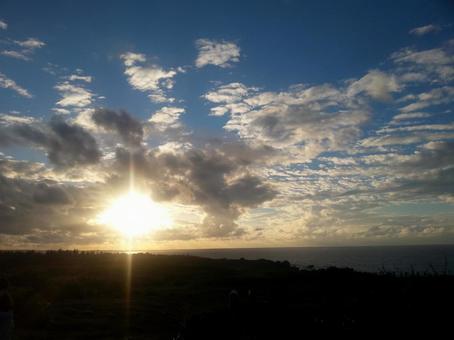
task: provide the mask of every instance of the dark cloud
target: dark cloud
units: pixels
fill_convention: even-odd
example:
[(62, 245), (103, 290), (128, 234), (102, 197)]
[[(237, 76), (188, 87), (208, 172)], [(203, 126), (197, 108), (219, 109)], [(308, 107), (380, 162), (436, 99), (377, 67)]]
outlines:
[(276, 192), (258, 177), (250, 174), (247, 167), (241, 159), (243, 155), (237, 158), (234, 152), (228, 152), (229, 149), (211, 148), (204, 149), (193, 149), (178, 153), (160, 153), (156, 151), (130, 153), (124, 149), (117, 149), (117, 161), (120, 171), (127, 173), (132, 163), (135, 170), (136, 179), (140, 180), (139, 176), (147, 181), (152, 190), (154, 199), (159, 200), (172, 200), (202, 207), (207, 215), (199, 229), (202, 236), (219, 237), (237, 235), (243, 231), (234, 223), (245, 209), (256, 206), (275, 197)]
[(71, 204), (72, 200), (68, 193), (62, 188), (58, 186), (54, 185), (49, 185), (45, 183), (40, 183), (36, 185), (36, 187), (33, 196), (34, 201), (41, 204)]
[(62, 184), (49, 180), (55, 173), (43, 164), (5, 159), (0, 159), (0, 168), (3, 174), (0, 195), (0, 234), (27, 235), (24, 242), (62, 242), (67, 238), (69, 225), (83, 226), (91, 218), (101, 211), (100, 198), (111, 197), (122, 194), (129, 187), (129, 173), (133, 170), (137, 188), (150, 188), (155, 201), (173, 201), (199, 207), (206, 213), (202, 223), (189, 225), (183, 230), (172, 229), (157, 235), (158, 239), (185, 239), (201, 237), (229, 237), (242, 235), (245, 231), (235, 223), (246, 209), (255, 207), (274, 198), (277, 193), (260, 178), (253, 174), (253, 166), (275, 156), (277, 150), (267, 146), (249, 146), (241, 142), (209, 141), (198, 147), (191, 147), (191, 143), (182, 141), (183, 148), (171, 151), (163, 151), (159, 148), (149, 149), (142, 145), (143, 135), (142, 124), (124, 111), (97, 109), (93, 115), (93, 120), (97, 126), (120, 136), (126, 146), (117, 148), (114, 166), (103, 167), (108, 163), (101, 163), (101, 153), (94, 137), (82, 127), (55, 117), (47, 123), (35, 120), (19, 123), (12, 121), (0, 126), (5, 133), (0, 140), (3, 145), (23, 145), (43, 150), (58, 171), (58, 175), (70, 179), (73, 167), (94, 164), (107, 171), (107, 183), (87, 184), (76, 186), (69, 183)]
[(94, 164), (98, 162), (101, 156), (96, 140), (91, 134), (81, 127), (77, 125), (68, 123), (58, 118), (54, 118), (47, 124), (40, 123), (20, 124), (15, 124), (1, 127), (1, 135), (0, 142), (3, 146), (16, 145), (30, 146), (44, 149), (50, 161), (57, 166), (61, 168), (83, 165)]
[(49, 160), (58, 166), (67, 167), (78, 165), (94, 164), (99, 161), (101, 155), (96, 141), (93, 136), (81, 127), (76, 125), (71, 125), (63, 121), (55, 119), (51, 121), (51, 128), (55, 135), (55, 137), (50, 139), (47, 148)]
[(440, 169), (444, 167), (454, 166), (454, 141), (434, 141), (423, 145), (419, 149), (414, 156), (410, 159), (402, 163), (400, 167), (407, 169), (410, 169), (414, 171), (419, 170), (436, 169)]
[(121, 137), (124, 143), (128, 145), (137, 146), (141, 144), (143, 137), (143, 129), (142, 124), (128, 113), (122, 110), (118, 111), (111, 110), (103, 108), (96, 109), (92, 116), (93, 121), (99, 126), (106, 130), (118, 133)]

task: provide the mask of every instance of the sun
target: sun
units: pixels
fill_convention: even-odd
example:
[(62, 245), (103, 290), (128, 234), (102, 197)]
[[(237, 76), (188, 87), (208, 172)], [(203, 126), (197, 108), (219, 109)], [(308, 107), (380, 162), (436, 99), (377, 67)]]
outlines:
[(99, 215), (97, 219), (98, 223), (109, 225), (126, 236), (130, 237), (134, 237), (148, 233), (158, 229), (170, 226), (172, 222), (171, 216), (168, 209), (164, 205), (154, 202), (147, 194), (131, 191), (126, 194), (112, 201), (109, 207)]

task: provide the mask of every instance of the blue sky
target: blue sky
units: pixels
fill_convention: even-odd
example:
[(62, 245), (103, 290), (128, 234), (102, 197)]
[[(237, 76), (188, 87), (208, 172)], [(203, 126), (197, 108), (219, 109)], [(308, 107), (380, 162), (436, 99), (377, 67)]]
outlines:
[[(176, 209), (174, 225), (142, 238), (142, 247), (174, 247), (430, 243), (453, 242), (453, 157), (454, 5), (448, 1), (190, 1), (57, 1), (3, 1), (0, 5), (0, 141), (2, 172), (1, 204), (6, 221), (0, 231), (4, 246), (13, 247), (48, 247), (73, 245), (87, 247), (111, 247), (120, 242), (109, 228), (96, 223), (96, 215), (105, 206), (113, 187), (128, 175), (121, 168), (121, 151), (137, 156), (138, 177), (144, 192)], [(37, 210), (49, 211), (49, 219), (22, 227)], [(20, 197), (20, 186), (30, 186), (31, 197)], [(78, 201), (87, 194), (90, 198), (90, 206)]]

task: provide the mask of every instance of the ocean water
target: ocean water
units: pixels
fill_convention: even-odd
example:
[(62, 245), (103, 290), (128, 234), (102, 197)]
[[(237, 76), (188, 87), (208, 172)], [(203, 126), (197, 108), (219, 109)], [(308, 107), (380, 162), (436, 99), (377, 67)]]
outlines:
[(151, 253), (166, 254), (184, 254), (212, 258), (243, 259), (267, 259), (275, 261), (287, 261), (296, 266), (303, 268), (311, 265), (317, 268), (325, 268), (331, 266), (352, 268), (359, 271), (372, 272), (378, 272), (383, 270), (397, 272), (418, 272), (441, 273), (447, 271), (454, 275), (454, 245), (429, 245), (427, 246), (375, 246), (353, 247), (303, 247), (281, 248), (247, 248), (225, 249), (176, 250), (154, 251)]

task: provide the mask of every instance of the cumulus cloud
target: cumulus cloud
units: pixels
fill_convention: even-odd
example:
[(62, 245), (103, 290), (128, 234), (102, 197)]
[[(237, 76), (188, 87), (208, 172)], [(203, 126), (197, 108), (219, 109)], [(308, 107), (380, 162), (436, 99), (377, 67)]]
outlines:
[(0, 86), (1, 88), (10, 89), (14, 91), (19, 94), (19, 95), (27, 98), (31, 98), (32, 96), (29, 91), (19, 85), (13, 80), (9, 78), (4, 74), (0, 72)]
[(367, 121), (369, 116), (368, 109), (331, 85), (325, 85), (309, 87), (301, 86), (294, 86), (284, 92), (267, 92), (257, 93), (256, 90), (250, 91), (243, 85), (236, 83), (223, 86), (203, 96), (208, 100), (221, 105), (214, 108), (215, 112), (230, 113), (230, 117), (224, 127), (228, 131), (236, 132), (242, 139), (251, 144), (261, 144), (283, 150), (287, 155), (288, 162), (304, 162), (316, 156), (324, 151), (344, 149), (360, 135), (360, 126)]
[(95, 124), (109, 131), (117, 132), (125, 144), (133, 146), (140, 146), (143, 136), (143, 131), (142, 124), (128, 113), (122, 110), (116, 111), (102, 108), (95, 110), (91, 117)]
[(38, 184), (37, 184), (33, 193), (33, 198), (36, 203), (45, 204), (54, 204), (59, 205), (70, 204), (72, 201), (70, 197), (66, 191), (62, 187), (55, 185), (49, 185), (43, 182)]
[(422, 26), (414, 28), (408, 32), (410, 33), (410, 34), (418, 36), (422, 36), (427, 34), (429, 33), (433, 33), (437, 32), (441, 30), (441, 27), (437, 25), (430, 24), (428, 25)]
[(91, 104), (93, 99), (93, 93), (88, 90), (82, 86), (73, 84), (67, 81), (58, 84), (54, 87), (60, 94), (61, 98), (56, 104), (62, 107), (85, 107)]
[(149, 122), (153, 124), (158, 130), (162, 131), (166, 130), (170, 128), (177, 128), (181, 126), (179, 121), (180, 115), (184, 113), (185, 109), (178, 107), (168, 107), (164, 106), (153, 114), (149, 120)]
[[(235, 152), (220, 148), (195, 149), (191, 148), (174, 152), (153, 151), (146, 153), (139, 152), (132, 155), (136, 175), (149, 181), (154, 199), (178, 202), (183, 204), (201, 206), (206, 215), (196, 229), (198, 233), (192, 237), (222, 237), (238, 235), (244, 231), (235, 222), (245, 209), (257, 206), (275, 197), (276, 192), (260, 178), (250, 173), (246, 164), (239, 161)], [(131, 154), (125, 150), (118, 148), (116, 157), (119, 167), (126, 172), (131, 161)]]
[[(54, 111), (61, 114), (48, 122), (12, 112), (0, 114), (0, 144), (6, 152), (0, 156), (0, 239), (17, 244), (100, 244), (112, 238), (105, 226), (93, 224), (96, 216), (108, 203), (108, 198), (123, 194), (129, 185), (129, 171), (133, 167), (137, 188), (152, 194), (153, 199), (170, 205), (175, 212), (175, 225), (152, 234), (153, 241), (207, 239), (261, 240), (295, 245), (299, 242), (354, 242), (411, 237), (445, 237), (452, 229), (452, 217), (432, 212), (424, 217), (426, 204), (452, 204), (454, 197), (453, 128), (449, 109), (453, 96), (450, 81), (452, 55), (447, 44), (437, 49), (422, 51), (406, 49), (393, 53), (387, 70), (372, 70), (352, 81), (315, 85), (295, 85), (285, 89), (270, 91), (236, 82), (215, 86), (201, 97), (210, 103), (211, 116), (220, 116), (227, 134), (205, 140), (185, 132), (181, 116), (186, 110), (176, 105), (165, 105), (142, 121), (125, 111), (92, 107), (96, 97), (87, 87), (93, 79), (78, 71), (62, 76), (56, 88), (62, 96)], [(126, 53), (121, 56), (129, 84), (155, 100), (172, 101), (168, 94), (180, 69), (166, 69), (153, 63), (143, 54)], [(47, 155), (49, 162), (35, 162), (19, 160), (6, 155), (11, 145), (38, 149)], [(405, 203), (421, 207), (413, 217), (395, 215)], [(218, 61), (212, 57), (203, 65), (233, 65), (235, 60)], [(372, 115), (378, 117), (374, 124), (366, 124)]]
[(196, 42), (196, 46), (198, 50), (198, 54), (197, 58), (195, 62), (196, 67), (200, 68), (209, 65), (214, 65), (219, 67), (224, 68), (232, 66), (232, 63), (238, 62), (240, 57), (240, 49), (238, 45), (233, 42), (212, 40), (208, 39), (197, 39)]
[(127, 52), (120, 56), (125, 66), (125, 74), (128, 78), (128, 82), (133, 88), (142, 92), (147, 92), (149, 97), (152, 102), (162, 103), (163, 102), (173, 102), (175, 98), (168, 97), (165, 91), (172, 89), (174, 85), (174, 81), (173, 79), (179, 70), (175, 70), (173, 69), (167, 70), (156, 64), (144, 64), (147, 60), (145, 55), (131, 52)]
[(355, 96), (363, 92), (375, 99), (385, 101), (389, 100), (393, 97), (390, 95), (394, 92), (397, 92), (401, 90), (401, 86), (398, 82), (397, 77), (391, 74), (388, 74), (378, 70), (371, 70), (364, 76), (360, 79), (351, 83), (348, 89), (348, 95)]
[(79, 126), (70, 124), (58, 118), (54, 118), (47, 124), (39, 122), (19, 122), (0, 126), (2, 137), (0, 140), (3, 146), (14, 145), (21, 145), (41, 148), (46, 151), (48, 159), (59, 168), (65, 168), (80, 165), (86, 165), (98, 163), (100, 156), (100, 152), (96, 140), (85, 130)]

